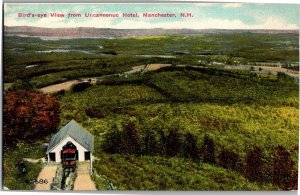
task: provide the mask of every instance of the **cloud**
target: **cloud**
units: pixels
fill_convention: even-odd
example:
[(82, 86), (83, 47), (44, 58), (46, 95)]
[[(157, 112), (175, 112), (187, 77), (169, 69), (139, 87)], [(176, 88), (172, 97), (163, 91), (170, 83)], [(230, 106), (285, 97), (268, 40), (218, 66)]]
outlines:
[(193, 3), (192, 5), (198, 6), (201, 7), (208, 7), (213, 6), (218, 4), (216, 3)]
[(242, 5), (242, 3), (224, 3), (223, 6), (225, 8), (240, 8)]
[(194, 3), (193, 5), (201, 7), (209, 7), (219, 5), (223, 7), (224, 8), (237, 8), (242, 7), (242, 3), (229, 3), (223, 2), (225, 3), (220, 3), (214, 2), (216, 3)]
[(260, 25), (257, 26), (259, 27), (263, 27), (267, 29), (297, 29), (299, 28), (297, 24), (291, 24), (284, 20), (278, 17), (270, 16), (266, 18), (265, 17), (264, 23)]

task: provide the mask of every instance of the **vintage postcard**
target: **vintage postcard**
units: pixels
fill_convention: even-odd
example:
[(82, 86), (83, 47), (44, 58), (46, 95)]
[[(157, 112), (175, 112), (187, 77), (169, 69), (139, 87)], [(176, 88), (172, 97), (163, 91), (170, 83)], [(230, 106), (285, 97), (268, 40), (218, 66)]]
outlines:
[(7, 190), (64, 190), (105, 191), (110, 190), (173, 191), (297, 191), (298, 170), (299, 112), (299, 6), (292, 4), (218, 3), (72, 3), (4, 3), (3, 50), (3, 162), (2, 189)]

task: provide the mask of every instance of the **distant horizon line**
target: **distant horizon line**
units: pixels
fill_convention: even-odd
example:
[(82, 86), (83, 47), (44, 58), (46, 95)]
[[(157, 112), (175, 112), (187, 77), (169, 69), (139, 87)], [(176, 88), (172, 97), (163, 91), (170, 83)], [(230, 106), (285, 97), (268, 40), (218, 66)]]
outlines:
[(300, 31), (300, 29), (299, 28), (295, 29), (259, 29), (260, 28), (254, 29), (246, 29), (248, 28), (243, 29), (239, 28), (235, 29), (217, 28), (206, 28), (200, 29), (202, 28), (197, 29), (189, 28), (126, 28), (110, 28), (92, 27), (85, 27), (81, 26), (77, 27), (48, 27), (30, 26), (14, 26), (2, 25), (5, 27), (26, 27), (37, 28), (54, 29), (70, 29), (83, 28), (106, 29), (123, 30), (143, 30), (156, 29), (173, 30), (181, 30), (185, 29), (190, 30), (253, 30), (251, 31), (260, 30), (278, 31), (292, 31), (290, 30), (296, 31)]

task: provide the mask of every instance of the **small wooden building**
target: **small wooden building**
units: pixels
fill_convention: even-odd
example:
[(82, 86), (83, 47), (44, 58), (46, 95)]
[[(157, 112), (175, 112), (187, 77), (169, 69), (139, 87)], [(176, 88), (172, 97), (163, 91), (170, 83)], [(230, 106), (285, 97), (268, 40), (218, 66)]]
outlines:
[(48, 163), (51, 162), (62, 162), (62, 150), (65, 145), (69, 142), (73, 143), (76, 147), (76, 155), (77, 159), (76, 160), (80, 162), (90, 160), (88, 161), (92, 162), (92, 157), (94, 146), (94, 136), (89, 132), (81, 126), (74, 120), (71, 120), (68, 124), (59, 130), (51, 139), (49, 145), (47, 149), (46, 154), (48, 158)]

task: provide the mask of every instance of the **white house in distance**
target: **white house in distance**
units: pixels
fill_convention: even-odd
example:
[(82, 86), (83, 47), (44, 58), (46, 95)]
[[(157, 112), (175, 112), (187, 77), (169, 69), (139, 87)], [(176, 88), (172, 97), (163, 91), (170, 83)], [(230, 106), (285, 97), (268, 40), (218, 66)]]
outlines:
[(51, 139), (49, 145), (47, 149), (46, 154), (48, 158), (48, 163), (53, 162), (58, 162), (56, 163), (62, 162), (62, 152), (63, 146), (65, 146), (68, 142), (72, 142), (76, 147), (77, 161), (82, 162), (80, 161), (85, 161), (90, 160), (88, 161), (92, 162), (92, 155), (94, 147), (94, 136), (75, 121), (71, 120), (68, 124), (59, 130)]

